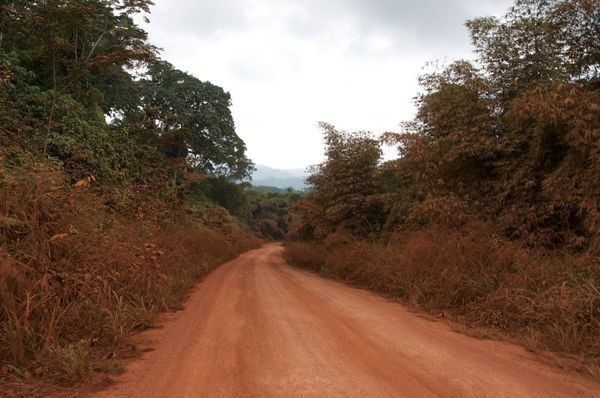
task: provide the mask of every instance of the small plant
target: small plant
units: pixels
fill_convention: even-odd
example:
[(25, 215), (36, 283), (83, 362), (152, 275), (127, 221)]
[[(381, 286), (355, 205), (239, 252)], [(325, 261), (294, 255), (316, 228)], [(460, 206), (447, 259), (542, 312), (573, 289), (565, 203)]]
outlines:
[(89, 346), (84, 342), (77, 345), (69, 347), (47, 347), (47, 353), (49, 365), (49, 371), (54, 373), (60, 378), (67, 381), (76, 381), (81, 379), (92, 370), (92, 361), (90, 360), (91, 354)]

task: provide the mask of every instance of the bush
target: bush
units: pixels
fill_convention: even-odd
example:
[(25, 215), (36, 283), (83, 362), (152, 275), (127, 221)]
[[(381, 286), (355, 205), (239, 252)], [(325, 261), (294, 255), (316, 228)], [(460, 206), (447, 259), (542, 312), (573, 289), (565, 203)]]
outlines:
[[(125, 214), (106, 206), (108, 193), (94, 186), (70, 187), (60, 165), (38, 164), (22, 157), (23, 166), (0, 167), (0, 363), (4, 364), (0, 374), (0, 384), (35, 384), (38, 377), (68, 383), (77, 381), (92, 371), (115, 368), (119, 357), (119, 351), (132, 333), (154, 325), (155, 313), (179, 308), (190, 287), (217, 266), (260, 242), (233, 224), (218, 229), (181, 214), (178, 203), (163, 203), (160, 198), (144, 195), (145, 205)], [(130, 200), (128, 207), (143, 200), (135, 197), (147, 192), (131, 190), (124, 200)], [(0, 164), (7, 164), (7, 158), (2, 156)]]
[(321, 243), (292, 241), (286, 244), (285, 256), (293, 264), (401, 299), (429, 312), (465, 322), (469, 325), (491, 330), (526, 343), (531, 347), (579, 357), (592, 369), (597, 369), (600, 364), (600, 270), (600, 259), (589, 255), (575, 256), (528, 249), (520, 244), (506, 240), (485, 224), (472, 222), (459, 231), (441, 227), (433, 227), (427, 230), (395, 234), (387, 244), (355, 240), (348, 236), (333, 236)]

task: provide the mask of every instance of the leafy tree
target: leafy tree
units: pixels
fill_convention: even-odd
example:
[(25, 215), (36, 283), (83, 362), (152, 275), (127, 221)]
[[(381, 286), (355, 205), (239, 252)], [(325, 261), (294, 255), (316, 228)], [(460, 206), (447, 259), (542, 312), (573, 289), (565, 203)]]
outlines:
[(245, 218), (246, 223), (255, 231), (259, 232), (264, 238), (275, 240), (282, 240), (290, 230), (295, 217), (291, 208), (303, 197), (303, 194), (289, 190), (283, 192), (273, 191), (260, 191), (253, 187), (245, 190), (249, 205)]
[(573, 247), (582, 247), (581, 242), (592, 243), (598, 221), (596, 207), (597, 183), (588, 177), (598, 167), (594, 149), (598, 141), (596, 113), (598, 86), (597, 43), (586, 39), (598, 26), (598, 3), (582, 1), (547, 1), (519, 0), (503, 19), (476, 19), (468, 23), (479, 58), (480, 69), (465, 61), (454, 62), (443, 70), (423, 76), (420, 81), (424, 91), (417, 97), (417, 118), (406, 126), (408, 134), (388, 134), (386, 138), (399, 144), (401, 157), (395, 168), (397, 179), (406, 182), (396, 197), (405, 200), (408, 192), (410, 209), (395, 214), (400, 222), (415, 221), (419, 224), (437, 222), (459, 226), (470, 216), (480, 217), (502, 227), (508, 236), (551, 247), (567, 244)]
[[(0, 7), (0, 56), (6, 75), (0, 96), (7, 107), (3, 113), (12, 124), (4, 124), (3, 139), (9, 134), (27, 149), (64, 160), (75, 178), (87, 174), (113, 181), (133, 178), (138, 182), (147, 182), (154, 175), (171, 173), (171, 182), (177, 182), (190, 167), (235, 178), (246, 177), (253, 165), (245, 155), (245, 144), (236, 134), (230, 110), (230, 96), (220, 88), (174, 69), (169, 63), (156, 61), (157, 49), (147, 42), (147, 34), (132, 20), (135, 14), (149, 12), (150, 0), (42, 0), (1, 2)], [(133, 78), (132, 70), (148, 70), (148, 75), (140, 81)], [(113, 123), (107, 126), (106, 115), (112, 116)]]
[[(600, 186), (596, 177), (600, 169), (600, 158), (597, 153), (600, 137), (600, 73), (599, 54), (600, 2), (584, 0), (518, 0), (503, 18), (480, 18), (467, 22), (478, 57), (476, 62), (458, 61), (420, 77), (422, 91), (416, 98), (417, 112), (414, 120), (404, 124), (402, 134), (386, 133), (382, 140), (398, 146), (400, 159), (379, 165), (376, 157), (370, 157), (368, 140), (360, 136), (348, 137), (326, 126), (327, 161), (309, 179), (314, 191), (296, 206), (303, 215), (304, 222), (296, 231), (303, 238), (323, 237), (339, 229), (364, 232), (358, 227), (363, 219), (372, 225), (383, 225), (384, 233), (400, 229), (426, 228), (435, 223), (461, 229), (476, 218), (496, 226), (512, 239), (519, 239), (539, 247), (600, 250), (598, 235)], [(382, 223), (364, 203), (377, 203)]]
[(105, 0), (42, 0), (38, 1), (11, 1), (2, 5), (0, 25), (2, 39), (0, 44), (6, 52), (17, 51), (20, 55), (23, 66), (34, 73), (35, 79), (33, 83), (44, 89), (51, 89), (57, 93), (69, 94), (92, 109), (98, 105), (104, 114), (115, 108), (120, 102), (118, 98), (131, 88), (132, 79), (127, 70), (155, 59), (157, 49), (146, 42), (147, 34), (133, 22), (132, 15), (142, 12), (149, 12), (150, 0), (119, 1)]
[[(0, 72), (5, 78), (0, 86), (0, 119), (2, 123), (0, 134), (8, 145), (18, 145), (27, 150), (40, 154), (44, 146), (49, 154), (62, 160), (74, 179), (92, 174), (105, 182), (122, 180), (134, 161), (132, 153), (132, 143), (123, 131), (108, 129), (103, 120), (91, 116), (84, 106), (67, 94), (56, 95), (50, 90), (45, 91), (33, 84), (33, 74), (22, 67), (16, 54), (7, 55), (0, 49)], [(49, 105), (54, 101), (53, 122), (50, 127), (52, 134), (46, 135)]]
[(313, 173), (307, 180), (311, 191), (303, 202), (295, 207), (301, 213), (308, 224), (304, 227), (319, 235), (341, 229), (360, 236), (379, 231), (382, 223), (382, 205), (377, 188), (378, 165), (381, 155), (381, 149), (378, 142), (365, 132), (349, 133), (339, 131), (329, 124), (321, 123), (326, 147), (326, 161), (315, 167)]
[(241, 179), (248, 177), (253, 167), (252, 163), (245, 154), (246, 148), (244, 143), (236, 133), (230, 109), (232, 96), (221, 88), (208, 82), (203, 82), (193, 76), (176, 69), (169, 63), (162, 61), (151, 65), (145, 78), (138, 82), (140, 100), (137, 108), (127, 110), (127, 116), (131, 119), (139, 118), (139, 111), (143, 112), (146, 128), (150, 126), (163, 143), (163, 151), (167, 157), (186, 160), (191, 167), (232, 178)]
[(229, 213), (240, 218), (245, 217), (249, 205), (249, 201), (245, 190), (250, 185), (247, 183), (237, 183), (224, 176), (218, 176), (216, 177), (207, 177), (199, 181), (192, 182), (187, 190), (187, 198), (193, 204), (197, 204), (209, 202), (215, 203), (228, 210)]
[(0, 7), (0, 52), (5, 59), (9, 59), (14, 70), (26, 71), (13, 76), (12, 87), (5, 87), (22, 122), (10, 130), (21, 132), (20, 142), (29, 149), (63, 159), (75, 176), (91, 173), (99, 177), (113, 180), (121, 178), (133, 162), (131, 142), (125, 131), (108, 129), (104, 115), (117, 106), (117, 98), (132, 86), (133, 79), (127, 70), (155, 59), (156, 49), (146, 42), (146, 33), (133, 22), (132, 15), (141, 12), (147, 12), (150, 2), (143, 0), (130, 1), (88, 0), (65, 1), (61, 0), (4, 2)]
[(599, 77), (600, 45), (597, 39), (600, 35), (600, 3), (593, 0), (518, 0), (501, 21), (495, 17), (478, 18), (467, 22), (475, 49), (481, 63), (488, 74), (501, 99), (510, 100), (523, 91), (533, 87), (540, 82), (549, 81), (567, 81), (574, 78)]
[(258, 190), (247, 182), (240, 183), (223, 176), (209, 177), (205, 176), (194, 181), (190, 181), (186, 193), (187, 200), (191, 207), (210, 207), (216, 204), (226, 209), (231, 214), (235, 216), (257, 234), (267, 239), (276, 240), (282, 240), (290, 228), (294, 217), (289, 208), (294, 203), (302, 198), (304, 194), (288, 190)]

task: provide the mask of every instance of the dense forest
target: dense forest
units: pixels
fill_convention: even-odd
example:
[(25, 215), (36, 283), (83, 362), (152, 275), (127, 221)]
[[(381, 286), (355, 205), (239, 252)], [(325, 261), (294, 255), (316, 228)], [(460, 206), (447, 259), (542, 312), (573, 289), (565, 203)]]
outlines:
[[(600, 104), (600, 2), (584, 0), (519, 0), (502, 18), (478, 18), (466, 22), (476, 54), (473, 61), (459, 60), (424, 74), (419, 80), (422, 90), (416, 97), (417, 112), (414, 120), (404, 123), (400, 133), (386, 133), (379, 139), (366, 132), (348, 133), (323, 122), (326, 160), (315, 167), (308, 181), (312, 191), (293, 207), (303, 216), (290, 233), (286, 256), (291, 262), (406, 300), (441, 317), (447, 317), (514, 338), (529, 346), (577, 356), (593, 366), (600, 364)], [(381, 163), (382, 144), (398, 147), (398, 159)]]
[(231, 111), (231, 95), (220, 87), (181, 71), (160, 57), (160, 50), (148, 42), (146, 32), (134, 21), (145, 19), (152, 3), (147, 0), (124, 1), (102, 0), (48, 0), (0, 2), (0, 386), (2, 396), (24, 396), (40, 391), (40, 383), (48, 382), (66, 385), (84, 380), (90, 373), (118, 370), (121, 359), (129, 355), (126, 339), (134, 332), (154, 325), (156, 312), (179, 308), (190, 286), (218, 265), (261, 242), (257, 235), (280, 239), (288, 228), (287, 205), (292, 199), (288, 193), (280, 193), (282, 206), (269, 196), (253, 192), (240, 182), (250, 176), (254, 166), (247, 156), (245, 144), (236, 133)]
[(295, 191), (291, 188), (286, 189), (264, 186), (253, 186), (248, 182), (239, 183), (223, 176), (218, 176), (191, 183), (186, 196), (189, 203), (207, 207), (219, 206), (225, 209), (256, 234), (265, 239), (278, 241), (284, 239), (290, 228), (295, 218), (294, 214), (290, 211), (290, 207), (304, 196), (304, 192)]

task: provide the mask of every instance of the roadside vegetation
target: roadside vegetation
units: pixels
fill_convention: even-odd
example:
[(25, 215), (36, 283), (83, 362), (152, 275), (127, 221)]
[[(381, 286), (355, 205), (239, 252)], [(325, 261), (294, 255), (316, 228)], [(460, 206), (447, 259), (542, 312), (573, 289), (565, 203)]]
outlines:
[[(600, 349), (600, 121), (600, 2), (583, 0), (518, 0), (503, 18), (478, 18), (467, 22), (477, 61), (459, 60), (425, 74), (420, 79), (422, 90), (416, 98), (417, 112), (415, 119), (404, 124), (401, 133), (385, 133), (379, 140), (365, 132), (347, 133), (323, 123), (326, 157), (309, 178), (310, 192), (292, 207), (301, 217), (288, 236), (286, 256), (294, 264), (402, 299), (437, 316), (450, 318), (517, 340), (532, 349), (555, 352), (574, 359), (576, 364), (599, 377)], [(385, 144), (397, 146), (400, 158), (381, 163), (381, 148)]]
[(248, 191), (248, 201), (249, 205), (246, 211), (244, 219), (249, 226), (263, 237), (270, 240), (283, 240), (296, 219), (294, 213), (290, 211), (290, 207), (304, 196), (304, 193), (295, 191), (289, 189), (282, 192), (279, 190), (270, 190), (264, 187), (257, 191), (255, 187)]
[(295, 191), (291, 188), (285, 189), (280, 189), (273, 187), (255, 187), (247, 182), (236, 182), (224, 177), (213, 177), (192, 183), (187, 193), (188, 201), (203, 207), (210, 207), (220, 206), (233, 215), (258, 236), (265, 239), (278, 241), (284, 239), (295, 217), (289, 209), (292, 204), (298, 201), (304, 196), (304, 192)]
[(147, 42), (144, 30), (134, 23), (134, 15), (148, 13), (151, 1), (51, 0), (3, 2), (0, 6), (0, 389), (2, 397), (42, 395), (49, 389), (81, 382), (94, 373), (118, 371), (121, 359), (133, 354), (127, 338), (133, 333), (154, 325), (157, 312), (179, 309), (189, 287), (219, 264), (261, 243), (248, 227), (211, 198), (196, 198), (191, 187), (198, 181), (236, 181), (248, 177), (254, 167), (245, 154), (245, 145), (236, 133), (230, 110), (230, 95), (221, 88), (179, 70), (159, 57), (158, 49)]

